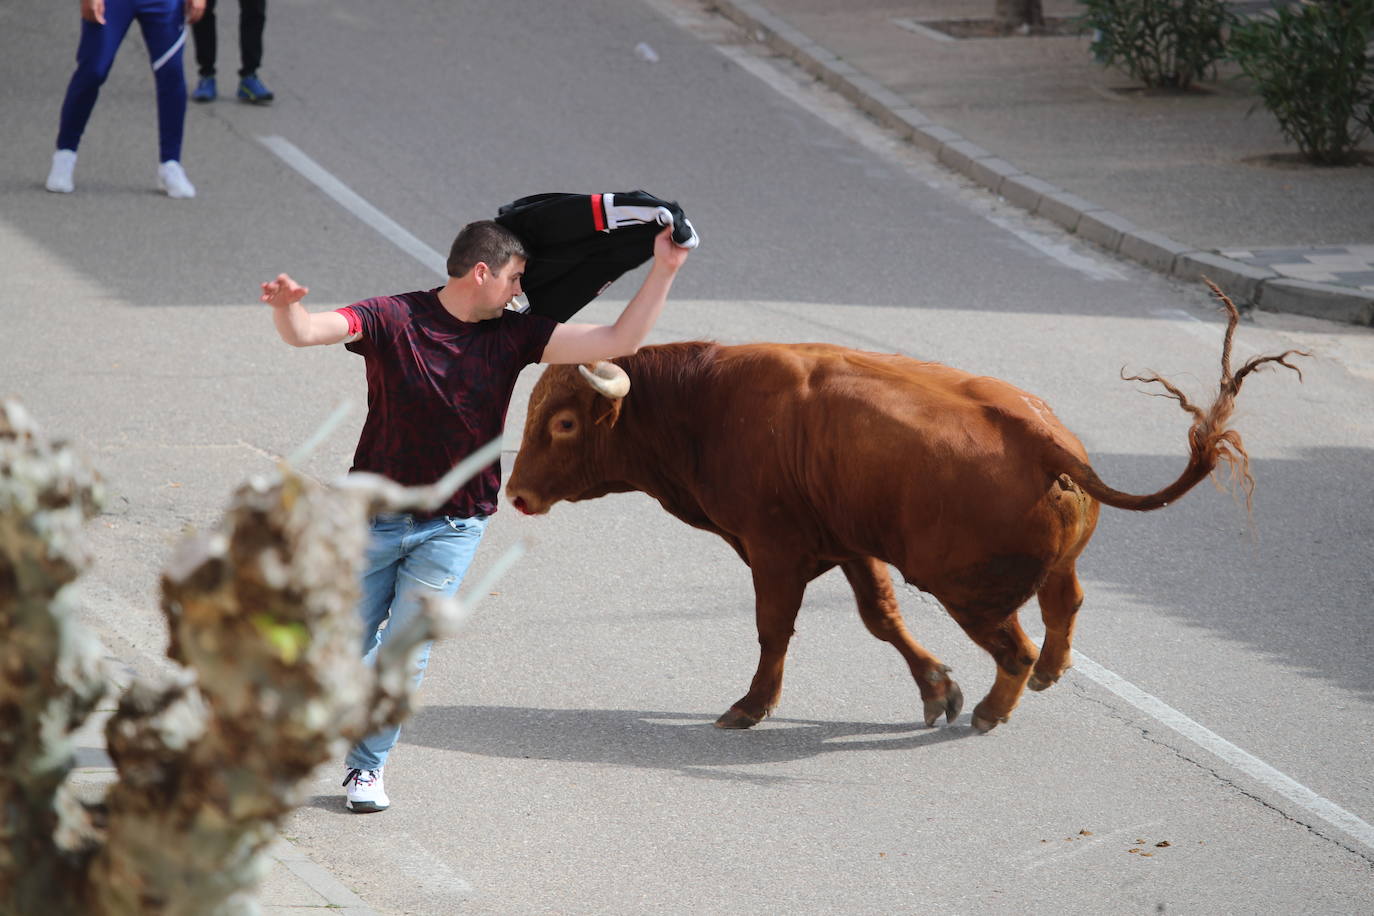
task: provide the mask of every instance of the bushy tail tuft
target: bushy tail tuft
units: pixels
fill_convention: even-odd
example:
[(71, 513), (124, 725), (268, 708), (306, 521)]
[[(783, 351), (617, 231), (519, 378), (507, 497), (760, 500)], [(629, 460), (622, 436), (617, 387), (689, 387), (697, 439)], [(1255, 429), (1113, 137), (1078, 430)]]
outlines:
[(1231, 363), (1234, 334), (1240, 318), (1237, 308), (1215, 283), (1204, 277), (1204, 281), (1229, 314), (1223, 342), (1219, 393), (1207, 409), (1196, 406), (1170, 381), (1154, 374), (1129, 376), (1122, 373), (1123, 380), (1160, 384), (1167, 393), (1158, 396), (1174, 398), (1194, 419), (1189, 431), (1190, 453), (1188, 465), (1177, 480), (1156, 493), (1140, 496), (1116, 490), (1104, 484), (1090, 466), (1082, 462), (1068, 472), (1070, 477), (1092, 496), (1104, 504), (1123, 509), (1147, 511), (1163, 507), (1185, 494), (1223, 462), (1229, 467), (1232, 481), (1239, 482), (1249, 507), (1254, 487), (1248, 456), (1239, 433), (1227, 426), (1234, 409), (1234, 403), (1245, 378), (1254, 371), (1270, 364), (1281, 365), (1296, 372), (1301, 380), (1301, 370), (1287, 361), (1294, 356), (1311, 356), (1306, 351), (1288, 350), (1281, 354), (1254, 357), (1233, 371)]

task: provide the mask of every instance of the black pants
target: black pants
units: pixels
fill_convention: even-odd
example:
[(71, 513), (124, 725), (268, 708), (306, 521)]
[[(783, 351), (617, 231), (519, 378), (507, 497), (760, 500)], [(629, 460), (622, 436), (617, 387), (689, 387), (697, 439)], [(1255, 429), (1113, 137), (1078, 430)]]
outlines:
[[(241, 57), (240, 77), (255, 73), (261, 64), (262, 52), (262, 37), (265, 25), (267, 0), (239, 0), (240, 13), (239, 28), (239, 41)], [(205, 77), (215, 75), (217, 53), (216, 20), (215, 11), (216, 0), (207, 0), (204, 15), (192, 28), (199, 75)]]

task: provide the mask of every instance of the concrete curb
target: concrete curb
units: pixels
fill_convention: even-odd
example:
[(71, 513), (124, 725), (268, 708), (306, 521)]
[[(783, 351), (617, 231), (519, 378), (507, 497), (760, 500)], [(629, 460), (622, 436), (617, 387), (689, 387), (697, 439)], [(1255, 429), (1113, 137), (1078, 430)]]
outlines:
[[(279, 835), (267, 850), (267, 857), (272, 862), (271, 873), (259, 884), (256, 899), (266, 914), (324, 912), (341, 916), (381, 916), (332, 874), (289, 840)], [(116, 710), (119, 699), (136, 676), (134, 670), (117, 657), (107, 655), (101, 665), (112, 688), (93, 713), (73, 735), (74, 766), (69, 777), (74, 787), (93, 793), (103, 793), (107, 785), (118, 776), (105, 747), (104, 732), (105, 723)]]
[(1075, 194), (1023, 172), (1012, 163), (940, 125), (904, 99), (861, 72), (754, 0), (712, 0), (712, 8), (831, 88), (904, 139), (934, 154), (940, 162), (1028, 212), (1049, 220), (1108, 251), (1180, 280), (1191, 281), (1207, 275), (1238, 304), (1368, 326), (1374, 325), (1374, 293), (1351, 288), (1284, 278), (1274, 272), (1174, 241), (1158, 233), (1139, 228), (1125, 218)]
[[(268, 873), (257, 889), (256, 899), (266, 913), (327, 911), (338, 916), (381, 916), (326, 869), (285, 838), (279, 835), (266, 852), (271, 865)], [(77, 761), (69, 778), (78, 791), (103, 792), (105, 786), (116, 778), (116, 771), (103, 747), (88, 741), (75, 748)], [(101, 721), (114, 711), (113, 706), (102, 711)]]
[[(268, 853), (282, 867), (326, 901), (324, 908), (340, 916), (382, 916), (379, 912), (371, 908), (360, 898), (339, 881), (332, 873), (312, 860), (296, 846), (284, 838), (279, 837)], [(265, 905), (270, 905), (270, 901), (263, 901)], [(291, 907), (303, 910), (308, 908)]]

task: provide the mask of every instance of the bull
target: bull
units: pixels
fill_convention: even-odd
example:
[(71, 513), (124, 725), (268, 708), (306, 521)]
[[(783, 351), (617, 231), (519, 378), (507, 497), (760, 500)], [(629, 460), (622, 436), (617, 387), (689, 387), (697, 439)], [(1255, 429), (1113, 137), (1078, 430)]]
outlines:
[[(531, 393), (521, 447), (508, 481), (507, 496), (519, 512), (541, 515), (561, 500), (580, 501), (618, 492), (643, 491), (680, 520), (725, 538), (752, 571), (760, 656), (749, 690), (714, 722), (720, 728), (750, 728), (779, 703), (785, 657), (806, 585), (838, 565), (853, 588), (861, 618), (874, 637), (892, 644), (905, 660), (922, 697), (925, 725), (954, 721), (963, 706), (962, 692), (945, 665), (911, 636), (902, 617), (887, 568), (890, 563), (911, 584), (936, 598), (971, 639), (996, 661), (996, 681), (972, 712), (972, 726), (985, 733), (1008, 719), (1027, 687), (1043, 691), (1069, 668), (1075, 619), (1085, 595), (1075, 565), (1095, 530), (1101, 504), (1134, 512), (1158, 509), (1180, 498), (1224, 462), (1230, 465), (1248, 496), (1254, 485), (1240, 435), (1227, 425), (1244, 377), (1270, 363), (1301, 372), (1287, 360), (1300, 351), (1252, 358), (1233, 371), (1230, 348), (1239, 317), (1233, 303), (1213, 287), (1228, 312), (1218, 394), (1209, 407), (1194, 406), (1172, 383), (1155, 375), (1122, 378), (1161, 385), (1192, 416), (1187, 464), (1176, 480), (1150, 495), (1134, 495), (1114, 489), (1098, 478), (1082, 445), (1041, 399), (996, 378), (977, 376), (940, 364), (822, 344), (723, 345), (698, 341), (647, 347), (630, 356), (589, 366), (549, 366)], [(1017, 610), (1036, 595), (1046, 631), (1039, 651), (1021, 628)]]

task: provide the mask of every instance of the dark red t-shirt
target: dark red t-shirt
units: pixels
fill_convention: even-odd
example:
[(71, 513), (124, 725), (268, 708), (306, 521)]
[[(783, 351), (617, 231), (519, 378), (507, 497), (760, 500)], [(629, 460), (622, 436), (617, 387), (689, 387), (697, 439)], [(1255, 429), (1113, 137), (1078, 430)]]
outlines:
[[(406, 486), (428, 485), (439, 479), (467, 455), (501, 435), (513, 387), (522, 368), (538, 361), (557, 324), (553, 319), (506, 310), (497, 318), (472, 323), (459, 320), (442, 308), (436, 289), (368, 299), (338, 310), (349, 321), (350, 337), (346, 348), (365, 357), (369, 407), (351, 470), (374, 472)], [(433, 514), (466, 517), (495, 514), (501, 481), (499, 460), (474, 477)]]

